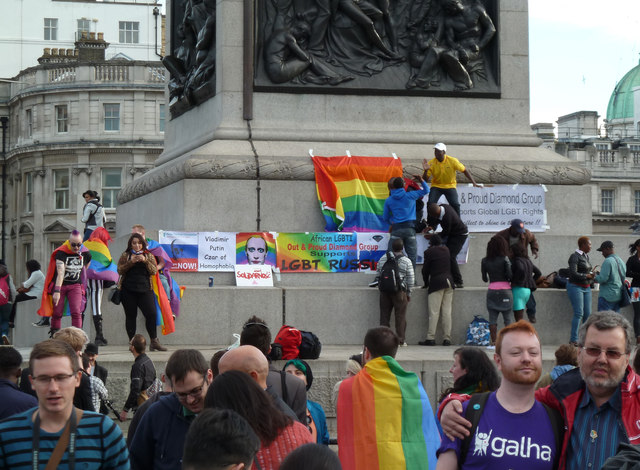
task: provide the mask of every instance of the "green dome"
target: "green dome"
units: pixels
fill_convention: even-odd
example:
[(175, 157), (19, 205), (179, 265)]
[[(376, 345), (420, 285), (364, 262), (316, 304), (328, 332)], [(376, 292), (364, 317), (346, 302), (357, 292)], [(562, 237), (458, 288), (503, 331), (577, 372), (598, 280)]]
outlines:
[(618, 83), (615, 87), (609, 101), (606, 118), (610, 121), (616, 119), (625, 119), (634, 117), (634, 100), (632, 91), (634, 87), (640, 87), (640, 64), (630, 70)]

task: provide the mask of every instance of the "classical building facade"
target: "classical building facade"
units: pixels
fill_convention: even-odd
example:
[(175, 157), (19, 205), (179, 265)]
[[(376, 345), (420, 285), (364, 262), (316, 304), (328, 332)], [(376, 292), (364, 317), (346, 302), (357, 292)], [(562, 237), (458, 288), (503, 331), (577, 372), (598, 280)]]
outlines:
[(160, 62), (104, 60), (107, 44), (100, 33), (97, 38), (92, 33), (90, 37), (76, 43), (76, 51), (46, 51), (40, 59), (40, 65), (21, 71), (11, 83), (0, 83), (0, 115), (9, 119), (5, 134), (6, 202), (4, 221), (6, 261), (19, 280), (25, 273), (25, 260), (35, 258), (45, 266), (51, 251), (67, 238), (70, 230), (84, 228), (80, 220), (84, 203), (82, 193), (90, 188), (97, 191), (105, 208), (108, 230), (114, 231), (118, 190), (151, 168), (163, 148), (165, 113), (165, 70)]
[(548, 131), (554, 127), (551, 123), (534, 124), (532, 127), (543, 140), (543, 146), (553, 146), (558, 153), (578, 162), (591, 171), (593, 233), (606, 233), (617, 234), (630, 232), (630, 226), (640, 220), (640, 64), (625, 74), (615, 87), (610, 98), (605, 119), (602, 126), (598, 126), (598, 113), (594, 111), (581, 111), (559, 117), (557, 121), (557, 139)]
[(0, 30), (2, 34), (0, 38), (0, 77), (13, 77), (22, 70), (34, 65), (44, 48), (55, 49), (73, 49), (75, 41), (81, 38), (82, 32), (103, 32), (107, 40), (111, 43), (106, 58), (121, 57), (130, 59), (147, 61), (160, 60), (162, 41), (162, 23), (161, 4), (153, 0), (2, 0), (2, 15), (0, 15)]

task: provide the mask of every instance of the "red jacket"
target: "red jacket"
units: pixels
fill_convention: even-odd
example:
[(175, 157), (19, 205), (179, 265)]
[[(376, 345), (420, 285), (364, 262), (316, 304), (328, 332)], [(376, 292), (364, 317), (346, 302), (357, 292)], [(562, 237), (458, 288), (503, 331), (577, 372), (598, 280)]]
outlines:
[[(576, 368), (560, 376), (549, 386), (537, 390), (535, 394), (536, 399), (559, 411), (565, 423), (565, 433), (561, 452), (559, 469), (562, 470), (566, 468), (567, 449), (572, 431), (576, 411), (582, 399), (586, 385), (580, 376), (580, 370)], [(622, 419), (630, 445), (640, 445), (640, 377), (628, 366), (626, 375), (621, 384), (622, 408)]]

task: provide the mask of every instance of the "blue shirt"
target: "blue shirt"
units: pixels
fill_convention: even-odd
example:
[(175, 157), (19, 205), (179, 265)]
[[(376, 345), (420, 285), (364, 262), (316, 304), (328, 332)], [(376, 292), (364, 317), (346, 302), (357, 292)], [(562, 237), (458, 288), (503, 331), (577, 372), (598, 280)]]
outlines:
[(0, 397), (3, 397), (0, 401), (0, 420), (4, 419), (13, 415), (37, 406), (39, 405), (36, 398), (19, 390), (17, 386), (12, 382), (6, 379), (0, 379)]
[(576, 411), (573, 427), (570, 438), (567, 459), (567, 470), (593, 470), (600, 469), (608, 458), (616, 454), (619, 443), (628, 441), (621, 416), (621, 392), (619, 386), (613, 396), (598, 409), (588, 390), (586, 390)]

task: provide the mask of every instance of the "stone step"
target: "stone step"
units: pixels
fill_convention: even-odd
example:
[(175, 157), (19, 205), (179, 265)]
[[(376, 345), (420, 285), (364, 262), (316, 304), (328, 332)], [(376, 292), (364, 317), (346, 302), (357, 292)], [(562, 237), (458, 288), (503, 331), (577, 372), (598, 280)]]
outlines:
[[(176, 332), (163, 337), (158, 329), (158, 335), (162, 344), (176, 346), (217, 344), (230, 345), (235, 341), (234, 334), (240, 333), (242, 324), (254, 314), (264, 319), (270, 327), (274, 337), (282, 323), (314, 332), (324, 345), (341, 345), (360, 344), (366, 330), (379, 324), (379, 293), (377, 289), (365, 287), (334, 287), (330, 286), (306, 287), (242, 288), (218, 285), (213, 287), (189, 286), (183, 299), (180, 315), (176, 322)], [(565, 290), (555, 289), (539, 289), (534, 293), (537, 304), (537, 328), (543, 344), (560, 344), (569, 340), (573, 312)], [(478, 314), (488, 319), (486, 308), (486, 287), (465, 287), (454, 292), (452, 317), (452, 340), (455, 345), (464, 343), (469, 322)], [(36, 313), (37, 301), (19, 303), (13, 340), (18, 347), (30, 346), (47, 337), (47, 328), (34, 328), (30, 323), (39, 319)], [(428, 324), (427, 305), (427, 289), (414, 289), (407, 313), (407, 343), (412, 345), (425, 338)], [(125, 331), (123, 307), (110, 304), (105, 295), (102, 305), (105, 336), (111, 345), (126, 346), (128, 339)], [(84, 326), (91, 339), (95, 338), (89, 308)], [(137, 331), (146, 335), (142, 316), (139, 312)], [(633, 309), (627, 306), (621, 311), (631, 322)], [(592, 312), (597, 310), (597, 291), (592, 292)], [(441, 344), (442, 332), (438, 326), (436, 341)], [(63, 318), (63, 326), (70, 324), (70, 318)], [(501, 317), (497, 323), (502, 326)]]

